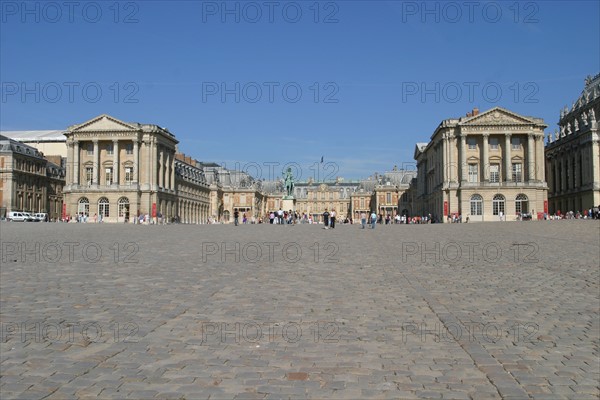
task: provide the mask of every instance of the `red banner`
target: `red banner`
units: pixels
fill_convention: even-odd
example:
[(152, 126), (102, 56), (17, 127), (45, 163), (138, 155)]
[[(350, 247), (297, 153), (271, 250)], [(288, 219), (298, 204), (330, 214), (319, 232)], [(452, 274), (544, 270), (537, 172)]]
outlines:
[(153, 218), (157, 216), (156, 203), (153, 203), (152, 206), (152, 216)]
[(444, 201), (444, 206), (443, 206), (444, 208), (443, 215), (446, 216), (448, 215), (448, 201)]
[(547, 215), (548, 211), (548, 202), (546, 199), (544, 202), (544, 213), (546, 213)]

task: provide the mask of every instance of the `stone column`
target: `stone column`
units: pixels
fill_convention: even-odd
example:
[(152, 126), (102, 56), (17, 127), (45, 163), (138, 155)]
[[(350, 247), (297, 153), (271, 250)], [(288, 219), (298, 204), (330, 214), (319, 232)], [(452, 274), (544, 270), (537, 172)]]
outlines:
[(74, 154), (73, 161), (74, 159), (73, 170), (73, 183), (77, 185), (79, 185), (80, 180), (79, 175), (80, 177), (80, 142), (75, 140), (74, 144), (74, 148), (73, 150)]
[(528, 135), (528, 150), (527, 154), (528, 176), (528, 181), (531, 182), (535, 180), (535, 166), (534, 143), (534, 136), (531, 132)]
[(461, 133), (460, 138), (460, 152), (459, 156), (460, 162), (460, 175), (461, 173), (460, 180), (462, 183), (467, 182), (467, 178), (466, 153), (466, 135), (463, 133)]
[(152, 186), (154, 190), (158, 190), (158, 143), (156, 143), (156, 139), (154, 139), (152, 143), (152, 182)]
[(134, 164), (133, 169), (134, 167), (133, 176), (133, 183), (138, 185), (139, 181), (139, 144), (137, 138), (135, 138), (133, 142), (133, 146)]
[(580, 186), (581, 184), (578, 179), (579, 161), (579, 157), (580, 149), (576, 148), (574, 152), (574, 158), (573, 163), (574, 161), (573, 170), (573, 186), (576, 188)]
[(548, 168), (547, 185), (549, 189), (549, 193), (553, 193), (555, 190), (553, 182), (554, 168), (554, 162), (553, 158), (549, 158), (548, 163)]
[[(593, 177), (592, 181), (593, 187), (597, 187), (600, 183), (600, 166), (596, 165), (599, 159), (600, 149), (600, 139), (592, 139), (592, 147), (591, 151), (592, 155), (590, 166), (593, 170), (592, 171)], [(593, 204), (597, 205), (596, 203)]]
[(559, 156), (556, 154), (554, 154), (553, 157), (554, 172), (555, 180), (556, 183), (554, 187), (554, 193), (557, 194), (562, 191), (561, 187), (562, 183), (561, 172), (559, 168)]
[(454, 140), (454, 138), (450, 133), (448, 137), (447, 147), (447, 151), (448, 157), (447, 161), (448, 179), (451, 183), (455, 181), (454, 174), (455, 168), (453, 156), (454, 144), (453, 146)]
[(99, 168), (100, 170), (99, 145), (98, 140), (94, 140), (93, 143), (94, 160), (93, 167), (93, 177), (92, 184), (95, 185), (99, 185)]
[(164, 163), (164, 159), (163, 154), (164, 154), (163, 150), (160, 150), (159, 153), (158, 174), (158, 185), (161, 189), (165, 187), (164, 180), (164, 175), (165, 177), (164, 170), (165, 168)]
[(165, 153), (166, 154), (165, 169), (165, 183), (166, 181), (165, 187), (166, 189), (171, 190), (171, 165), (170, 154), (167, 150)]
[(450, 180), (449, 179), (446, 162), (447, 163), (448, 161), (448, 138), (447, 133), (443, 133), (442, 146), (442, 154), (439, 160), (442, 167), (441, 181), (444, 183)]
[(175, 190), (175, 181), (176, 183), (175, 176), (175, 153), (172, 154), (171, 167), (171, 190)]
[(146, 142), (146, 154), (144, 158), (144, 162), (145, 162), (147, 166), (146, 169), (146, 177), (145, 181), (148, 186), (148, 190), (151, 190), (153, 187), (153, 183), (152, 179), (153, 175), (152, 173), (154, 160), (152, 158), (152, 138), (148, 138), (150, 139)]
[[(74, 157), (74, 142), (68, 141), (67, 144), (67, 161), (68, 159), (66, 174), (67, 172), (66, 179), (66, 183), (67, 185), (75, 183), (74, 165), (74, 161), (73, 163)], [(16, 185), (13, 185), (13, 188), (16, 188)], [(14, 193), (13, 196), (14, 198)]]
[(120, 183), (119, 179), (120, 177), (120, 167), (119, 146), (119, 141), (117, 140), (113, 140), (113, 184), (119, 185)]
[(504, 182), (512, 182), (512, 171), (511, 156), (512, 152), (511, 135), (510, 133), (505, 134), (504, 157)]
[(565, 192), (567, 187), (566, 184), (566, 172), (567, 168), (566, 161), (564, 154), (561, 154), (560, 159), (561, 169), (560, 174), (561, 172), (561, 192)]
[(545, 181), (545, 169), (546, 165), (545, 163), (544, 140), (544, 135), (543, 133), (537, 136), (536, 151), (537, 149), (537, 165), (536, 169), (537, 173), (537, 181), (541, 182)]
[(489, 133), (485, 133), (481, 136), (483, 136), (483, 142), (482, 155), (481, 164), (483, 168), (483, 172), (482, 176), (485, 183), (489, 182)]

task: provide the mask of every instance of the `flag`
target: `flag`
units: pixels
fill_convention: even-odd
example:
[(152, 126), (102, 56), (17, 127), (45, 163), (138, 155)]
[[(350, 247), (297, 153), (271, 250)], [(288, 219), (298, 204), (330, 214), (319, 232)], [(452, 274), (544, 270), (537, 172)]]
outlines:
[(321, 160), (320, 162), (323, 163), (324, 159), (324, 155), (323, 157), (322, 155)]

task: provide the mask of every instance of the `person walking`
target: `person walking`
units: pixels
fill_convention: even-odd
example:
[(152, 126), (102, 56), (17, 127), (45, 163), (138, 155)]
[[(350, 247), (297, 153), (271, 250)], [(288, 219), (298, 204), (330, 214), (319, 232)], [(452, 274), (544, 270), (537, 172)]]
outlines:
[(323, 217), (324, 221), (325, 229), (329, 229), (329, 219), (330, 213), (329, 213), (326, 208), (324, 214), (323, 212)]
[(335, 209), (332, 209), (332, 211), (330, 215), (330, 226), (333, 230), (335, 228), (336, 216), (336, 214)]
[(366, 221), (367, 217), (365, 212), (363, 210), (360, 215), (361, 221), (361, 229), (365, 229), (366, 225)]
[(371, 214), (371, 229), (375, 229), (375, 226), (377, 222), (377, 214), (373, 211)]
[(234, 225), (237, 226), (238, 226), (239, 222), (239, 212), (236, 208), (234, 211)]

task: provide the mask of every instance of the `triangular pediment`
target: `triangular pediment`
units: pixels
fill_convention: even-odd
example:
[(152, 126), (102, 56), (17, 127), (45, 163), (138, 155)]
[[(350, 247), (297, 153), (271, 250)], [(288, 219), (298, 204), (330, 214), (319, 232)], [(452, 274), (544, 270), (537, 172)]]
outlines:
[(71, 132), (112, 132), (133, 131), (137, 130), (137, 127), (119, 120), (115, 118), (105, 114), (103, 114), (88, 121), (76, 126), (71, 129)]
[(488, 125), (529, 125), (537, 123), (529, 118), (512, 112), (500, 107), (496, 107), (475, 116), (467, 118), (467, 119), (460, 122), (460, 125), (465, 126)]

